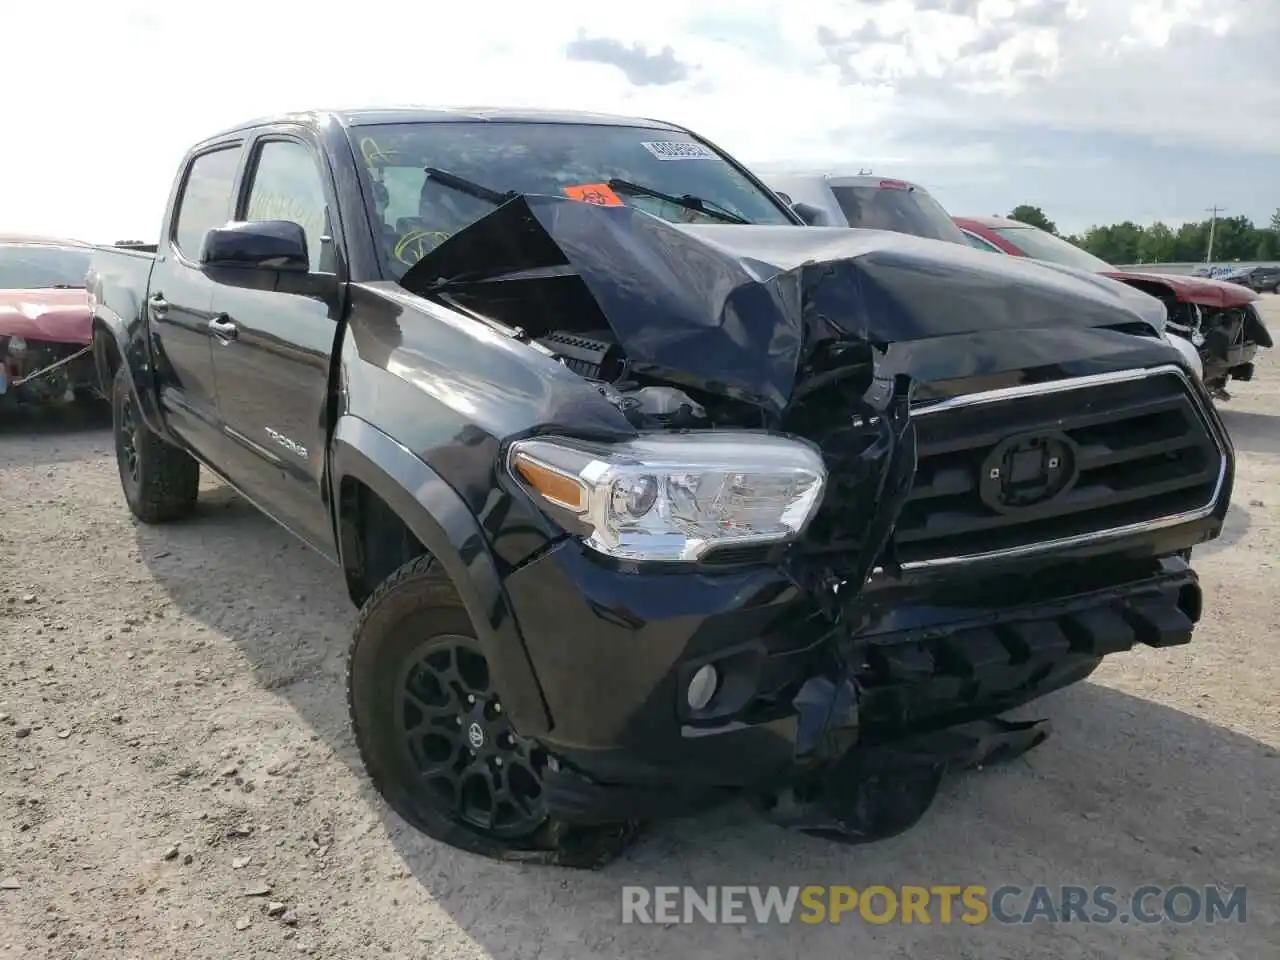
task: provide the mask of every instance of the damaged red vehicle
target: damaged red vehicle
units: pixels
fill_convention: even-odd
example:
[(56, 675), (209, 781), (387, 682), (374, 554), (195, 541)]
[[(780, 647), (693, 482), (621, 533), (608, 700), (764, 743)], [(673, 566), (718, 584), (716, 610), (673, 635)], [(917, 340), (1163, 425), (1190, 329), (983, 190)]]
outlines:
[(1201, 356), (1204, 384), (1217, 399), (1230, 399), (1226, 387), (1229, 380), (1251, 381), (1257, 349), (1272, 347), (1273, 341), (1254, 303), (1262, 297), (1243, 285), (1205, 277), (1172, 274), (1124, 271), (1057, 236), (1022, 222), (1003, 217), (952, 217), (971, 245), (977, 248), (1015, 256), (1021, 256), (1093, 272), (1117, 279), (1162, 301), (1166, 307), (1168, 330), (1192, 342)]
[(85, 285), (91, 247), (78, 241), (0, 234), (0, 403), (39, 403), (60, 400), (71, 394), (77, 397), (97, 397), (91, 345), (91, 315)]

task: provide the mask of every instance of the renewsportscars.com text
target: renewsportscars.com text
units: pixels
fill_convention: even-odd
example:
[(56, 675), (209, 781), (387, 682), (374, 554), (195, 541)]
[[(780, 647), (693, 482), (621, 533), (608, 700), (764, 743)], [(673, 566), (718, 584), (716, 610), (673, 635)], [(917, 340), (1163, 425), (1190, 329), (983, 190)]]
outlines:
[(982, 885), (884, 886), (855, 887), (835, 885), (780, 886), (641, 887), (622, 887), (622, 923), (703, 923), (812, 924), (855, 922), (878, 924), (1030, 924), (1034, 923), (1137, 924), (1245, 923), (1247, 888), (1179, 884), (1171, 886), (1143, 885), (1124, 893), (1112, 886), (1047, 885), (986, 887)]

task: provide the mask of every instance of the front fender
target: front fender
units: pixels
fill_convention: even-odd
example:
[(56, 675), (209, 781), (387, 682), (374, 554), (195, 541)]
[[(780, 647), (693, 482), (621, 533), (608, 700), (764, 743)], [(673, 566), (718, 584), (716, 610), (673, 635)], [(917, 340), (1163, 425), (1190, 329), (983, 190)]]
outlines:
[[(363, 482), (392, 509), (447, 573), (465, 606), (492, 668), (496, 683), (514, 728), (524, 736), (540, 736), (550, 729), (549, 714), (483, 530), (465, 502), (428, 464), (366, 420), (347, 414), (339, 417), (331, 443), (331, 475), (335, 500), (344, 477)], [(338, 536), (340, 554), (345, 552), (344, 537)]]

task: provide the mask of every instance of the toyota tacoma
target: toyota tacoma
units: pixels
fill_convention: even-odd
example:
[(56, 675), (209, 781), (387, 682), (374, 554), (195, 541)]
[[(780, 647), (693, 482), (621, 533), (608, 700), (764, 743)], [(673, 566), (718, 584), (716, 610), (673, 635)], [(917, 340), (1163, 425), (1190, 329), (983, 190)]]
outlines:
[(726, 152), (678, 125), (609, 116), (490, 110), (373, 109), (283, 116), (228, 130), (193, 147), (178, 172), (156, 244), (95, 249), (89, 281), (97, 370), (112, 399), (120, 478), (130, 511), (143, 523), (177, 522), (195, 512), (202, 467), (336, 564), (360, 613), (349, 655), (349, 708), (359, 754), (391, 807), (434, 838), (493, 857), (575, 865), (603, 863), (647, 820), (695, 811), (739, 794), (757, 799), (774, 822), (855, 842), (892, 834), (921, 816), (946, 768), (1025, 750), (1045, 737), (1042, 721), (1006, 722), (1003, 712), (1089, 675), (1107, 654), (1189, 643), (1203, 604), (1190, 550), (1219, 534), (1233, 485), (1233, 449), (1204, 389), (1160, 335), (1160, 304), (1116, 282), (899, 233), (813, 227)]

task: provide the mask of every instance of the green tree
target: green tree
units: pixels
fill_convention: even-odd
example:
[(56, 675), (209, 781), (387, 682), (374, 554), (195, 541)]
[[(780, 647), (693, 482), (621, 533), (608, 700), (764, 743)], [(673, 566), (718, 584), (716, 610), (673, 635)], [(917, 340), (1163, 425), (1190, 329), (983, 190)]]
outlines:
[(1272, 215), (1270, 221), (1270, 230), (1275, 233), (1280, 234), (1280, 207)]
[(1172, 259), (1176, 261), (1203, 261), (1206, 254), (1208, 230), (1208, 221), (1183, 223), (1176, 232), (1176, 243)]
[(1245, 215), (1218, 219), (1215, 224), (1212, 257), (1213, 261), (1246, 260), (1252, 258), (1258, 242), (1257, 232), (1252, 222)]
[(1259, 261), (1272, 261), (1280, 259), (1280, 234), (1272, 230), (1258, 231), (1259, 237), (1257, 246), (1252, 258)]
[(1094, 226), (1085, 232), (1080, 245), (1089, 252), (1112, 264), (1129, 264), (1137, 262), (1140, 258), (1140, 245), (1144, 231), (1142, 227), (1129, 221), (1104, 227)]
[(1143, 263), (1153, 263), (1166, 262), (1174, 259), (1173, 255), (1176, 247), (1176, 237), (1173, 231), (1165, 224), (1160, 221), (1142, 230), (1137, 244), (1139, 261)]
[(1041, 229), (1056, 235), (1058, 231), (1053, 221), (1049, 220), (1040, 207), (1026, 204), (1020, 204), (1011, 211), (1009, 218)]
[[(1129, 221), (1107, 225), (1094, 225), (1080, 234), (1064, 238), (1112, 264), (1205, 261), (1211, 222), (1207, 220), (1183, 223), (1174, 228), (1159, 222), (1144, 227)], [(1214, 238), (1212, 256), (1215, 262), (1280, 260), (1280, 231), (1273, 226), (1258, 227), (1247, 216), (1220, 218), (1213, 225)], [(1029, 224), (1036, 215), (1044, 215), (1035, 207), (1021, 207), (1017, 210), (1035, 211), (1020, 219)], [(1280, 219), (1279, 209), (1272, 218), (1273, 225)]]

